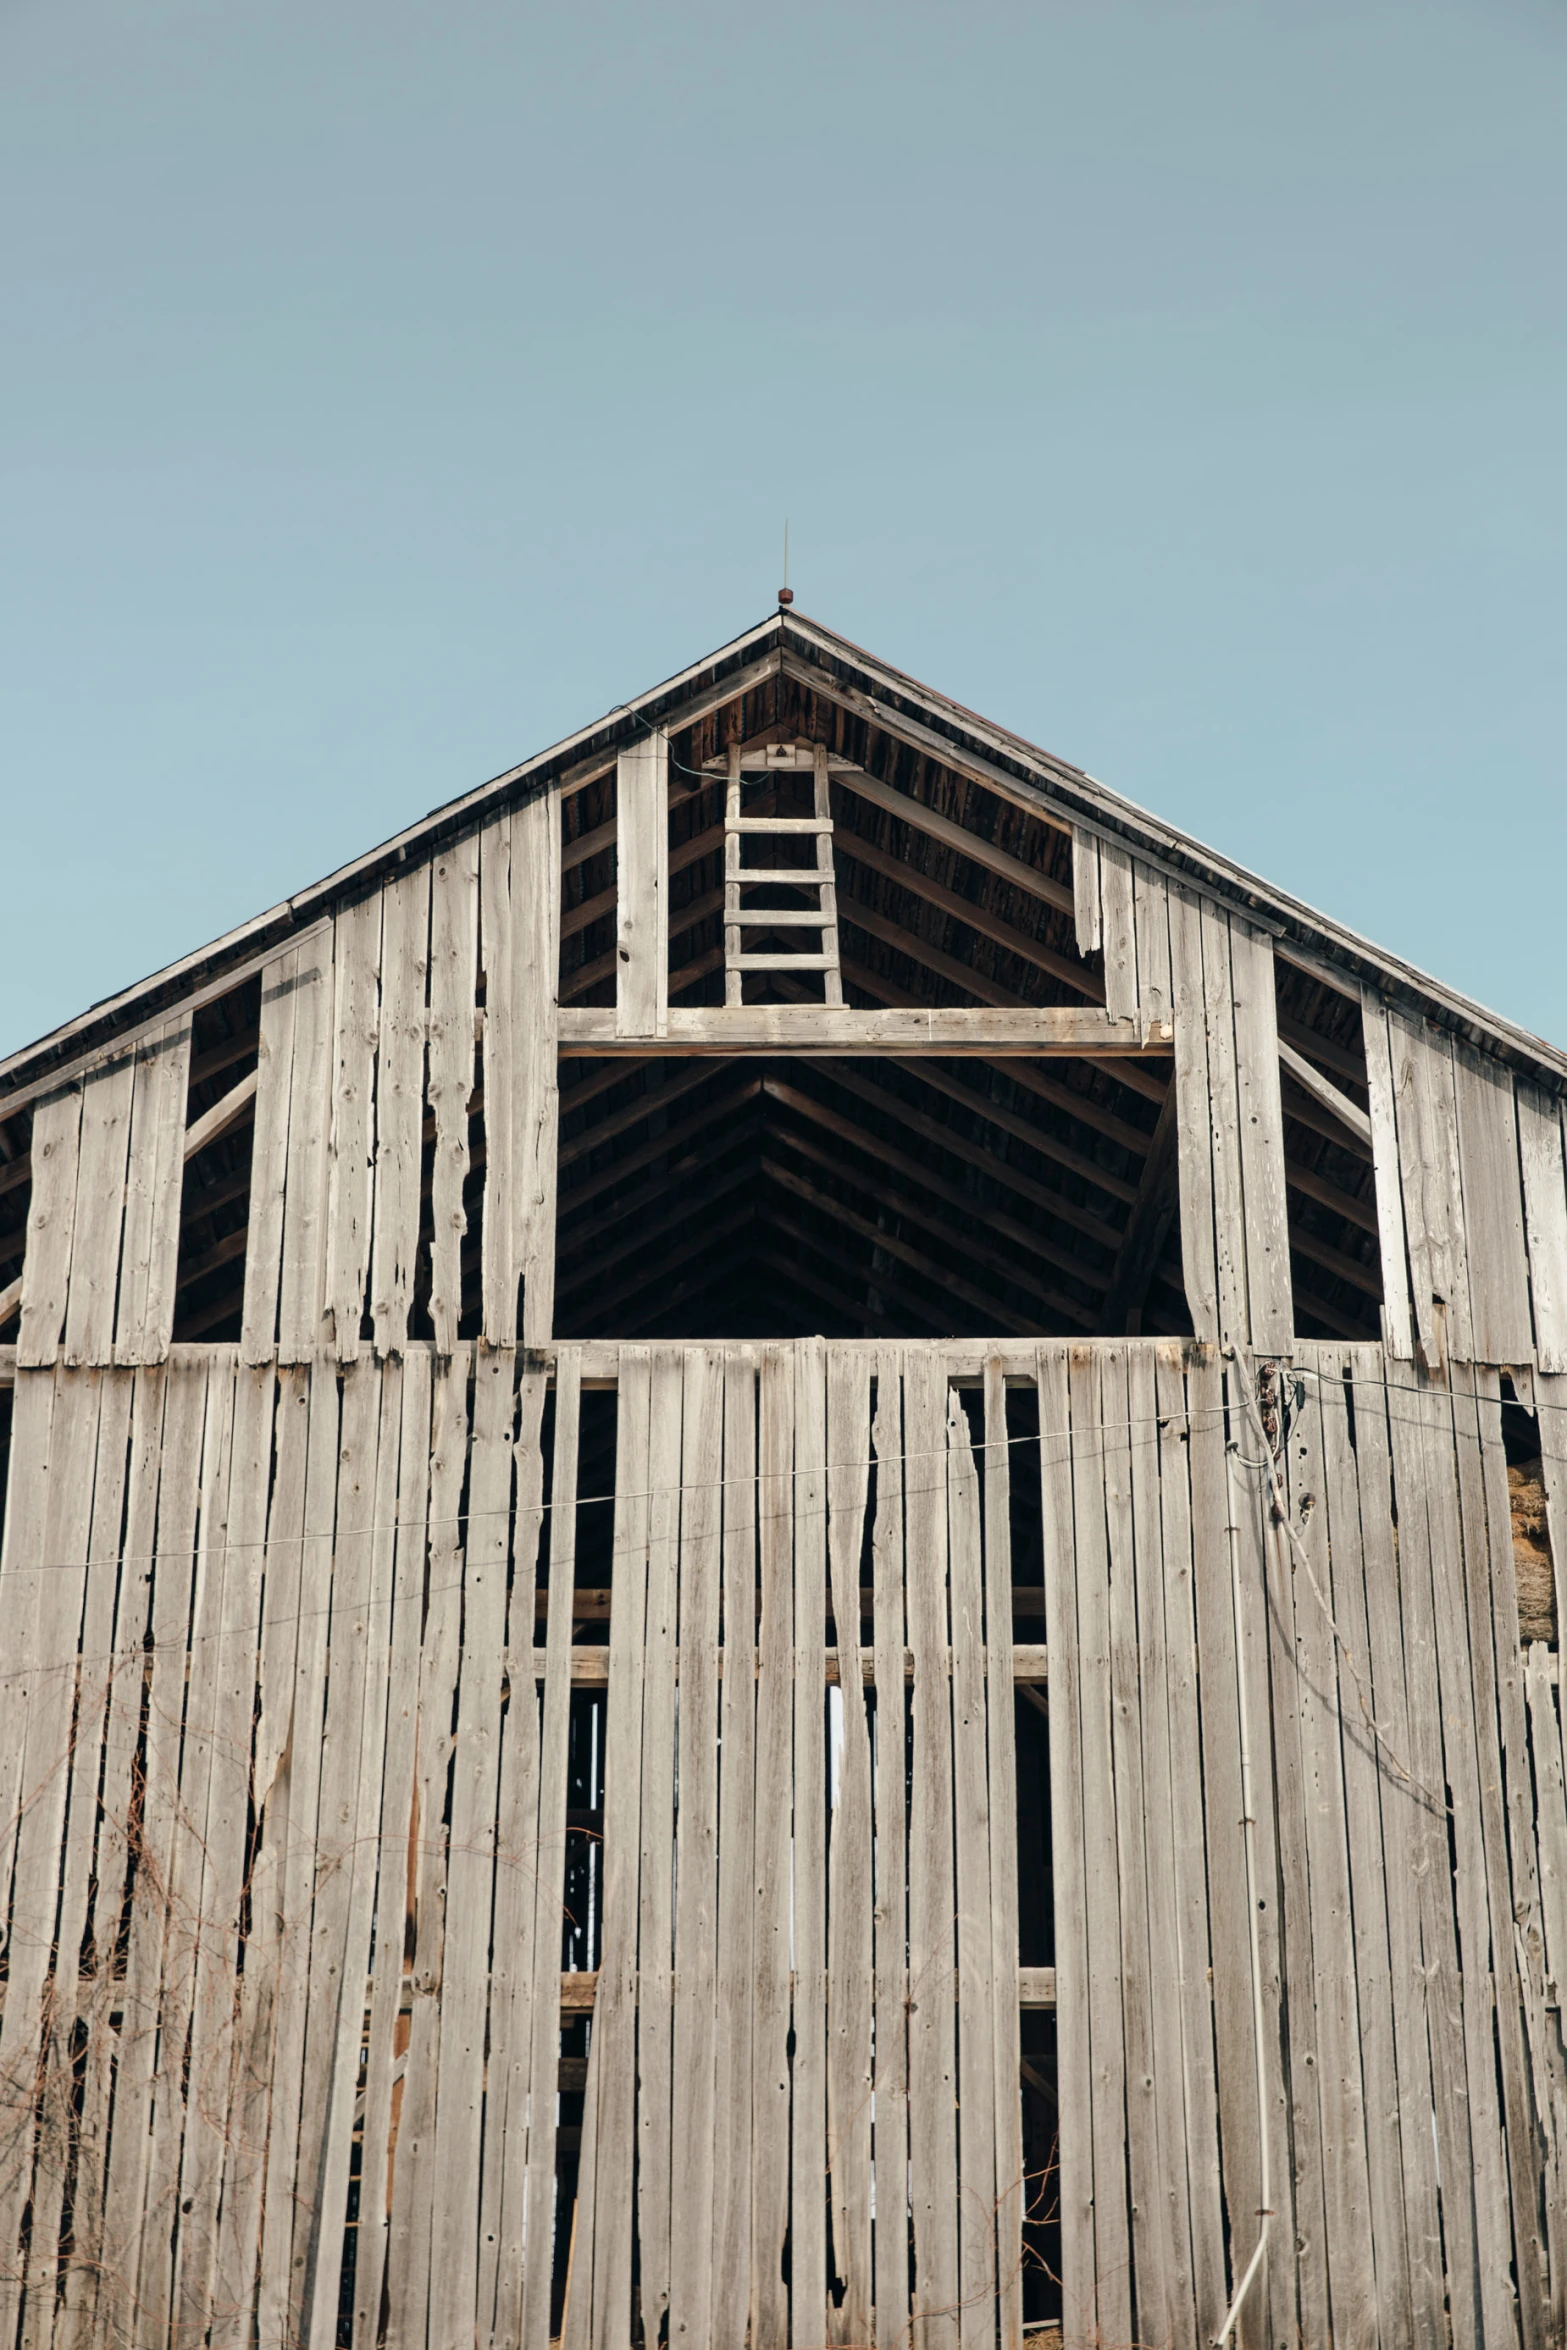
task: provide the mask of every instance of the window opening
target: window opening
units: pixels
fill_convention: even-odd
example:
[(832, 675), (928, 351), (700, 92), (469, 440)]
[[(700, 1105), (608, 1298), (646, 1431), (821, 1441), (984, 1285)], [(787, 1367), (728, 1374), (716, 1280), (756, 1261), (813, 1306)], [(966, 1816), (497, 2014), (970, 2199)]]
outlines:
[(1510, 1377), (1502, 1376), (1502, 1433), (1506, 1457), (1520, 1640), (1523, 1646), (1539, 1641), (1554, 1649), (1559, 1646), (1554, 1566), (1544, 1474), (1539, 1416), (1519, 1400)]
[[(558, 1336), (771, 1337), (1099, 1334), (1158, 1109), (1109, 1067), (1079, 1061), (780, 1058), (562, 1060), (555, 1325)], [(1141, 1310), (1144, 1328), (1169, 1334), (1190, 1330), (1174, 1223)]]
[(32, 1110), (27, 1106), (0, 1124), (0, 1342), (15, 1342), (21, 1307), (21, 1280), (31, 1199), (32, 1177), (31, 1156)]
[[(1313, 1096), (1286, 1064), (1280, 1069), (1294, 1316), (1300, 1335), (1376, 1343), (1380, 1338), (1382, 1285), (1372, 1147)], [(1274, 956), (1279, 1041), (1306, 1060), (1364, 1113), (1369, 1102), (1360, 1004)]]
[(204, 1118), (213, 1120), (208, 1139), (185, 1163), (182, 1188), (173, 1334), (175, 1341), (228, 1341), (240, 1337), (249, 1213), (262, 978), (260, 973), (195, 1013), (186, 1115), (187, 1136)]

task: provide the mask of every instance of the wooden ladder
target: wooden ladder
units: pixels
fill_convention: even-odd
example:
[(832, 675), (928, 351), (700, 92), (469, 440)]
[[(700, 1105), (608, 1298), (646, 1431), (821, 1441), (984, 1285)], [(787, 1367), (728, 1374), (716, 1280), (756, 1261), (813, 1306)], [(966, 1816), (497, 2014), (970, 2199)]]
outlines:
[[(728, 751), (724, 872), (725, 1002), (732, 1007), (742, 1004), (742, 975), (748, 971), (822, 972), (826, 1004), (843, 1003), (828, 784), (828, 754), (824, 745), (813, 746), (814, 812), (810, 817), (745, 817), (741, 811), (741, 751), (737, 744)], [(741, 863), (742, 842), (747, 835), (815, 836), (816, 866), (745, 868)], [(815, 929), (822, 935), (819, 953), (745, 952), (743, 942), (746, 929)], [(749, 908), (742, 903), (742, 892), (758, 886), (781, 884), (817, 894), (817, 908)], [(797, 772), (801, 763), (798, 751), (791, 765), (777, 764), (771, 772)]]

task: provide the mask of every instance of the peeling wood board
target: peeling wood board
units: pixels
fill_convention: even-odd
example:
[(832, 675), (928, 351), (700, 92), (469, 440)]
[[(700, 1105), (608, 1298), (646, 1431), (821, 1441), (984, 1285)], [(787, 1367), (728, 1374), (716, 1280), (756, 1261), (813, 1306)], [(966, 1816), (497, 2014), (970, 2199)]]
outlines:
[(137, 1049), (114, 1352), (116, 1362), (137, 1365), (163, 1360), (172, 1338), (183, 1174), (188, 1151), (185, 1134), (192, 1020), (183, 1010), (145, 1040)]
[(1414, 1343), (1406, 1247), (1392, 1053), (1385, 1007), (1376, 991), (1368, 989), (1362, 995), (1362, 1020), (1372, 1132), (1373, 1164), (1382, 1287), (1381, 1315), (1384, 1340), (1391, 1354), (1406, 1361), (1412, 1358)]

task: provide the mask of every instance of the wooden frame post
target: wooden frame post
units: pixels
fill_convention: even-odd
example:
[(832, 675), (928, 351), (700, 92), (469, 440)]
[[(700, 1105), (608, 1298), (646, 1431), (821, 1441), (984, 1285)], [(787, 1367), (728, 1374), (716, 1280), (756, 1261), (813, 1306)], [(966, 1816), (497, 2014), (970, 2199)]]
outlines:
[(666, 1033), (668, 997), (668, 737), (656, 730), (619, 755), (617, 766), (617, 953), (615, 1035), (627, 1038), (652, 1038)]

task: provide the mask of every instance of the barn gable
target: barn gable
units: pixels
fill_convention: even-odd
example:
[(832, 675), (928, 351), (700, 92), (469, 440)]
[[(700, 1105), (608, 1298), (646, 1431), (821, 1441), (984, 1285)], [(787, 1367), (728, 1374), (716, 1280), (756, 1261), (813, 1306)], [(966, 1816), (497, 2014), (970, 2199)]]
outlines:
[(11, 1701), (0, 1757), (5, 1986), (0, 2048), (0, 2342), (621, 2345), (1155, 2343), (1551, 2343), (1567, 2329), (1567, 1822), (1557, 1663), (1567, 1604), (1567, 1059), (808, 620), (789, 612), (0, 1066), (0, 1399), (9, 1433), (0, 1615)]

